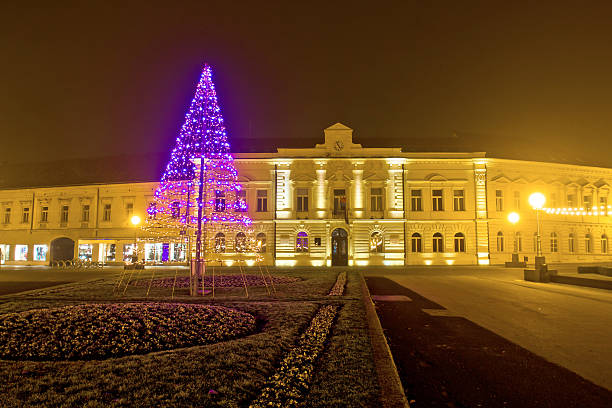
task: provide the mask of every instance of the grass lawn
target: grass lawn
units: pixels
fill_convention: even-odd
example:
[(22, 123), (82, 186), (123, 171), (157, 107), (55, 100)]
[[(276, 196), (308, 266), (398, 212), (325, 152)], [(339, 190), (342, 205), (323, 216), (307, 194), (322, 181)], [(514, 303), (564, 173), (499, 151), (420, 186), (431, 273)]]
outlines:
[[(276, 294), (269, 295), (265, 287), (248, 287), (249, 297), (245, 297), (244, 288), (225, 288), (216, 290), (214, 302), (210, 297), (189, 297), (187, 288), (176, 289), (172, 299), (171, 289), (153, 287), (146, 297), (147, 287), (124, 285), (115, 290), (121, 271), (110, 271), (105, 277), (21, 294), (8, 295), (0, 298), (0, 314), (41, 308), (88, 303), (155, 301), (164, 302), (209, 303), (233, 308), (253, 314), (259, 321), (259, 332), (241, 338), (214, 344), (103, 360), (42, 362), (24, 361), (0, 361), (0, 406), (62, 406), (105, 407), (109, 406), (154, 407), (190, 406), (239, 407), (247, 406), (256, 397), (283, 357), (296, 343), (300, 335), (321, 305), (335, 303), (341, 306), (324, 351), (317, 363), (317, 369), (304, 405), (316, 407), (362, 407), (378, 405), (378, 389), (360, 294), (359, 275), (349, 271), (345, 297), (327, 297), (339, 271), (321, 268), (270, 269), (273, 275), (298, 277), (300, 281), (276, 286)], [(150, 279), (153, 271), (155, 277), (174, 276), (176, 269), (148, 270), (132, 274), (132, 279)], [(257, 268), (248, 268), (244, 273), (259, 274)], [(224, 274), (237, 272), (226, 268)], [(179, 276), (187, 272), (179, 270)]]

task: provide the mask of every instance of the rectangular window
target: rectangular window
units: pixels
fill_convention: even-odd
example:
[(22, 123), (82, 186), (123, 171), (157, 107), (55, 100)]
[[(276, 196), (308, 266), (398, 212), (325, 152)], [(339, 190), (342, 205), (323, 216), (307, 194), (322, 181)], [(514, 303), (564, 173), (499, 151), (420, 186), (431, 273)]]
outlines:
[(339, 216), (343, 217), (345, 213), (346, 207), (346, 194), (345, 189), (333, 189), (333, 212), (334, 216)]
[(372, 188), (371, 191), (371, 211), (383, 211), (383, 189), (381, 188)]
[(34, 245), (34, 261), (46, 261), (48, 249), (48, 245)]
[(605, 196), (600, 196), (600, 203), (599, 201), (601, 215), (607, 215), (609, 210), (608, 209), (608, 198)]
[[(216, 190), (215, 193), (215, 212), (224, 212), (226, 207), (225, 192), (223, 191)], [(179, 203), (177, 201), (177, 209)]]
[(61, 215), (60, 219), (63, 224), (67, 223), (68, 221), (69, 210), (69, 206), (65, 205), (61, 207)]
[(11, 208), (5, 208), (4, 217), (4, 224), (10, 224), (11, 214)]
[(103, 211), (103, 221), (111, 222), (111, 204), (104, 204)]
[(414, 189), (412, 190), (411, 191), (411, 211), (423, 211), (422, 204), (422, 190), (418, 189)]
[(465, 195), (464, 190), (454, 190), (453, 195), (453, 207), (454, 211), (465, 211)]
[(432, 190), (432, 210), (435, 211), (444, 211), (443, 204), (443, 190), (441, 189), (435, 189), (437, 190)]
[(520, 210), (521, 204), (521, 193), (518, 191), (514, 191), (514, 209), (516, 210)]
[(248, 209), (246, 193), (246, 190), (243, 189), (236, 192), (236, 207), (235, 211), (238, 212), (246, 212)]
[(575, 208), (576, 206), (576, 202), (575, 195), (573, 194), (567, 194), (567, 203), (568, 207)]
[(41, 213), (40, 222), (48, 222), (48, 206), (43, 206), (45, 207), (41, 207)]
[(267, 190), (257, 190), (257, 212), (268, 212), (267, 205), (268, 200), (267, 195)]
[(308, 189), (306, 188), (298, 188), (296, 193), (297, 199), (297, 203), (296, 208), (297, 212), (308, 212)]
[(126, 203), (126, 215), (128, 220), (130, 219), (133, 214), (133, 203)]
[(22, 223), (28, 223), (29, 221), (30, 212), (30, 208), (29, 207), (25, 207), (23, 208), (22, 217)]
[(503, 191), (501, 190), (496, 190), (496, 211), (501, 212), (504, 210), (503, 195)]
[(87, 222), (89, 221), (90, 207), (89, 205), (83, 205), (82, 208), (82, 220), (83, 222)]
[(25, 261), (27, 260), (28, 252), (28, 246), (26, 245), (15, 245), (15, 260), (20, 261)]
[(583, 197), (583, 201), (584, 209), (587, 211), (591, 211), (593, 206), (593, 197), (590, 195), (586, 195)]

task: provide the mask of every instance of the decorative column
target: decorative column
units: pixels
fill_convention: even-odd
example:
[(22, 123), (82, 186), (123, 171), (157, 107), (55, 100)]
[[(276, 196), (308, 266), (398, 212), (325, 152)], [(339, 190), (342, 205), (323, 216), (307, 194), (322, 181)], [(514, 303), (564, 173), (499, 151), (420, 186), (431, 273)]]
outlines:
[(290, 161), (285, 161), (277, 163), (276, 178), (276, 219), (287, 219), (291, 218), (292, 210), (292, 192), (290, 176)]
[(389, 175), (387, 182), (387, 212), (389, 218), (403, 218), (404, 212), (403, 181), (403, 172), (401, 159), (390, 159), (386, 161), (389, 165), (388, 173)]
[(488, 216), (487, 209), (486, 162), (482, 161), (474, 161), (474, 168), (475, 194), (475, 207), (476, 211), (475, 215), (476, 233), (476, 252), (478, 264), (486, 265), (490, 263), (489, 256)]
[(365, 195), (363, 179), (363, 161), (353, 162), (354, 169), (352, 170), (353, 174), (352, 182), (353, 201), (352, 205), (353, 213), (353, 218), (363, 218), (364, 214), (365, 206), (365, 201), (364, 197)]
[(316, 177), (315, 202), (316, 214), (317, 218), (321, 219), (325, 219), (328, 211), (327, 198), (327, 187), (328, 181), (326, 180), (326, 176), (325, 161), (316, 161)]

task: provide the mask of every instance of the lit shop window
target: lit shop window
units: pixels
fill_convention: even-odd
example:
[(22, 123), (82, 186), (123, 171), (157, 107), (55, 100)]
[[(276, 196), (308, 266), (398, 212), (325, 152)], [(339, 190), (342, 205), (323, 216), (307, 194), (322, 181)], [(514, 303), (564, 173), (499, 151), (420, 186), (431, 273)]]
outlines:
[(79, 259), (89, 261), (93, 260), (92, 259), (93, 249), (93, 245), (91, 244), (79, 244), (78, 248), (79, 258)]
[(26, 245), (15, 245), (15, 260), (18, 261), (25, 261), (27, 260), (28, 250), (28, 246)]
[(135, 244), (124, 244), (123, 247), (123, 261), (126, 262), (132, 262), (136, 260), (135, 255), (137, 258), (137, 245)]
[(5, 261), (9, 260), (10, 246), (11, 245), (3, 244), (1, 245), (0, 246), (0, 264), (3, 264)]
[(151, 262), (161, 262), (163, 253), (163, 243), (145, 243), (145, 260)]
[(187, 250), (187, 244), (175, 243), (171, 245), (170, 249), (171, 253), (170, 255), (170, 259), (177, 262), (183, 262), (186, 260)]
[(258, 233), (256, 237), (257, 252), (261, 253), (265, 253), (266, 251), (266, 237), (265, 233)]
[(105, 262), (109, 262), (115, 261), (116, 251), (116, 244), (102, 244), (101, 247), (101, 251), (103, 254), (104, 258), (103, 258)]
[(34, 261), (46, 261), (47, 259), (48, 246), (46, 245), (34, 245)]
[(375, 253), (382, 253), (383, 251), (383, 234), (377, 231), (376, 231), (371, 234), (370, 241), (370, 252)]
[(308, 252), (309, 250), (308, 235), (306, 232), (302, 231), (297, 234), (296, 241), (296, 252)]

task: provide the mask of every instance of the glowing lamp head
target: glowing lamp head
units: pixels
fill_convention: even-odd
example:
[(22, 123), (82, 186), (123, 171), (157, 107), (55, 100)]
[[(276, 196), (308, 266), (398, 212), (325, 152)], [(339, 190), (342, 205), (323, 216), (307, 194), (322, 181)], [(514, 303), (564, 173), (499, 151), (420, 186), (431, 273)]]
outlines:
[(137, 225), (140, 224), (141, 220), (141, 218), (137, 215), (133, 215), (130, 220), (133, 225)]
[(508, 221), (512, 224), (516, 224), (520, 220), (520, 216), (519, 214), (515, 212), (510, 212), (507, 217)]
[(542, 193), (536, 192), (530, 195), (528, 200), (530, 205), (535, 209), (541, 209), (544, 205), (546, 201), (545, 197)]

